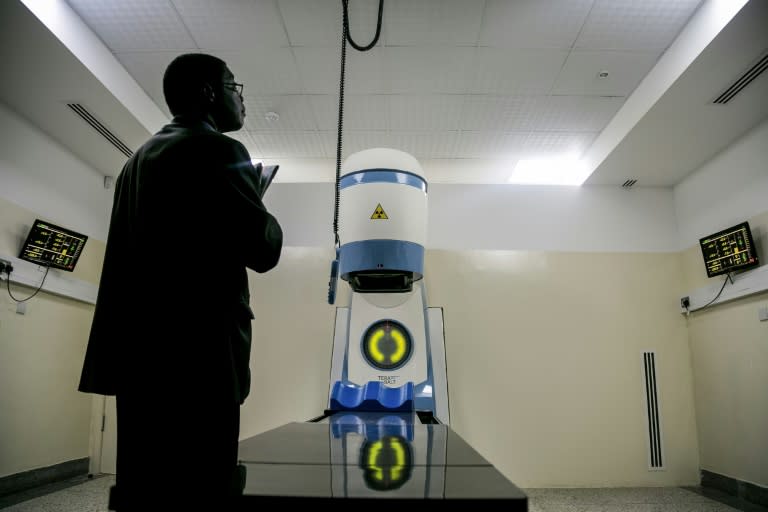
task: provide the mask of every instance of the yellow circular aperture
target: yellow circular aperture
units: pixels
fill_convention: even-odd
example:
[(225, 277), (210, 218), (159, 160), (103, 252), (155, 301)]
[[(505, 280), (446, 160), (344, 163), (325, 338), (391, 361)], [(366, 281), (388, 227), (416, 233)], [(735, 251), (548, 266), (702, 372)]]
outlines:
[(384, 370), (391, 370), (403, 365), (409, 359), (412, 349), (412, 340), (410, 335), (403, 325), (393, 320), (382, 320), (376, 322), (367, 329), (363, 337), (362, 346), (364, 357), (372, 366)]

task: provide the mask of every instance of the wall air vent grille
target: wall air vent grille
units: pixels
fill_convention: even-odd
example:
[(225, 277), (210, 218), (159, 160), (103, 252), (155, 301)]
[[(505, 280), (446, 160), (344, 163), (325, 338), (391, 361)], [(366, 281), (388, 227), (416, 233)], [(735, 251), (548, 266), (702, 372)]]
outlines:
[(636, 184), (637, 183), (637, 179), (627, 179), (622, 185), (623, 188), (630, 188)]
[(768, 68), (768, 53), (766, 53), (750, 68), (721, 94), (712, 102), (716, 104), (725, 104), (727, 103), (760, 75)]
[(664, 470), (664, 461), (660, 413), (658, 395), (658, 385), (655, 366), (656, 366), (655, 356), (655, 352), (643, 352), (643, 368), (645, 391), (646, 414), (648, 433), (649, 455), (649, 470)]
[(104, 138), (119, 151), (127, 157), (132, 157), (133, 151), (105, 126), (82, 105), (77, 103), (67, 103), (68, 107), (93, 128)]

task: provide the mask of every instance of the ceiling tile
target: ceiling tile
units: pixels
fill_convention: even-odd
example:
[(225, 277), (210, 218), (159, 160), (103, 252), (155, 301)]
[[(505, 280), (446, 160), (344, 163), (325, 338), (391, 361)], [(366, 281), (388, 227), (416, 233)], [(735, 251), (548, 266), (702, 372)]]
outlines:
[(393, 130), (414, 131), (421, 131), (440, 130), (445, 131), (457, 130), (464, 100), (464, 95), (391, 95), (390, 100), (390, 125)]
[(286, 46), (288, 42), (277, 7), (273, 2), (245, 0), (171, 0), (197, 45), (207, 50), (245, 50), (271, 48)]
[(473, 94), (548, 94), (568, 54), (566, 50), (524, 50), (489, 48), (477, 48), (477, 55), (471, 63), (471, 68), (470, 86), (467, 92)]
[(369, 84), (378, 91), (399, 94), (460, 94), (465, 92), (471, 77), (469, 73), (476, 48), (464, 47), (387, 47), (382, 49), (385, 69), (380, 71), (376, 77), (372, 76), (370, 80), (379, 80), (376, 84)]
[(522, 158), (538, 158), (567, 157), (578, 158), (591, 144), (599, 132), (583, 132), (579, 133), (536, 131), (528, 134), (524, 143), (524, 147), (520, 153)]
[(452, 153), (453, 157), (460, 158), (516, 158), (522, 149), (527, 137), (527, 133), (523, 132), (472, 132), (461, 132), (456, 142), (456, 146)]
[(330, 48), (296, 47), (292, 49), (295, 57), (300, 81), (305, 94), (338, 94), (339, 90), (340, 68), (339, 58), (337, 49)]
[[(344, 108), (343, 130), (366, 130), (383, 131), (389, 129), (390, 96), (384, 95), (345, 95)], [(310, 97), (314, 114), (318, 121), (319, 130), (338, 130), (338, 95), (315, 95)]]
[(702, 0), (595, 0), (595, 4), (590, 13), (582, 31), (576, 41), (575, 48), (642, 51), (649, 50), (661, 50), (667, 48), (690, 18)]
[[(578, 95), (629, 96), (642, 79), (652, 68), (660, 56), (660, 51), (640, 52), (599, 51), (574, 50), (569, 55), (553, 89), (553, 94)], [(608, 76), (602, 78), (598, 76), (602, 72), (607, 72)]]
[(508, 96), (486, 95), (466, 95), (460, 122), (459, 129), (473, 131), (523, 131), (531, 129), (534, 125), (534, 120), (536, 113), (536, 108), (540, 103), (540, 97), (523, 95)]
[(313, 113), (318, 125), (318, 130), (337, 130), (338, 126), (338, 95), (312, 95), (308, 96), (311, 104)]
[(288, 157), (292, 158), (313, 157), (331, 157), (327, 152), (328, 146), (327, 141), (328, 133), (314, 132), (251, 132), (250, 134), (255, 144), (261, 152), (260, 158), (283, 158)]
[[(349, 48), (346, 55), (345, 76), (345, 93), (352, 94), (381, 94), (390, 93), (386, 74), (382, 49), (376, 47), (368, 51), (360, 52)], [(332, 82), (335, 87), (335, 92), (338, 93), (340, 66), (340, 54), (336, 50), (336, 58), (331, 70), (335, 73)]]
[[(215, 52), (215, 55), (224, 60), (233, 72), (237, 81), (244, 83), (244, 95), (257, 94), (298, 94), (302, 92), (297, 70), (288, 47), (273, 50), (261, 59), (261, 52)], [(176, 51), (154, 51), (152, 52), (117, 52), (116, 57), (139, 84), (158, 105), (165, 110), (165, 103), (162, 91), (162, 78), (166, 68), (174, 58), (186, 52)]]
[[(306, 94), (338, 94), (340, 77), (340, 57), (339, 50), (334, 48), (321, 48), (297, 47), (293, 50), (296, 59), (300, 81)], [(359, 52), (352, 50), (347, 52), (345, 71), (345, 94), (382, 94), (390, 92), (386, 75), (382, 62), (381, 49), (374, 48), (367, 52)]]
[(162, 85), (163, 75), (167, 66), (176, 57), (185, 52), (177, 51), (154, 51), (150, 52), (120, 52), (115, 55), (126, 70), (142, 88), (155, 102), (158, 107), (170, 117), (170, 113), (165, 102)]
[[(290, 131), (317, 130), (317, 124), (312, 113), (309, 97), (301, 95), (247, 95), (245, 99), (246, 115), (245, 123), (248, 130), (252, 132), (269, 131), (283, 132)], [(279, 114), (279, 119), (271, 121), (266, 118), (266, 113), (273, 112)]]
[(213, 53), (225, 61), (234, 74), (237, 81), (244, 83), (244, 94), (300, 94), (304, 92), (301, 83), (298, 70), (290, 48), (284, 47), (282, 48), (262, 48), (251, 51), (218, 51)]
[[(501, 162), (494, 172), (485, 165), (476, 168), (466, 182), (482, 182), (481, 173), (492, 183), (518, 159), (583, 153), (642, 81), (703, 0), (385, 0), (381, 39), (372, 51), (360, 52), (347, 45), (343, 155), (372, 147), (391, 147), (409, 152), (421, 160)], [(162, 75), (172, 59), (183, 52), (208, 52), (223, 58), (245, 87), (246, 129), (233, 134), (254, 156), (267, 159), (332, 159), (336, 156), (342, 8), (340, 0), (68, 0), (70, 4), (95, 31), (144, 90), (170, 118), (162, 93)], [(688, 86), (683, 101), (689, 114), (702, 109), (694, 100), (701, 94), (713, 95), (736, 76), (725, 63), (757, 57), (755, 50), (745, 57), (728, 46), (718, 64), (707, 66), (716, 79), (697, 81), (701, 90)], [(379, 0), (356, 0), (349, 5), (351, 32), (357, 43), (368, 44), (375, 33)], [(53, 62), (39, 64), (48, 73), (68, 77)], [(662, 117), (686, 118), (667, 107), (657, 123), (670, 124)], [(267, 122), (264, 116), (270, 110), (281, 115), (276, 123)], [(761, 48), (758, 37), (751, 36), (751, 45)], [(670, 138), (655, 145), (678, 145)], [(601, 71), (608, 71), (608, 78), (596, 78)], [(740, 97), (749, 98), (749, 88)]]
[[(371, 148), (382, 147), (402, 149), (393, 144), (389, 132), (369, 131), (352, 131), (343, 134), (342, 145), (342, 158), (345, 159), (350, 155), (359, 151)], [(331, 152), (333, 157), (336, 158), (336, 139), (334, 139)], [(334, 133), (334, 137), (338, 136)]]
[(394, 147), (412, 155), (417, 159), (436, 158), (445, 158), (453, 154), (457, 142), (458, 132), (445, 131), (443, 132), (407, 132), (399, 131), (390, 133), (390, 141)]
[(591, 96), (550, 96), (541, 99), (533, 124), (535, 130), (568, 131), (599, 131), (603, 129), (624, 102), (624, 98)]
[[(344, 114), (344, 121), (343, 128), (351, 130), (370, 130), (377, 131), (390, 129), (390, 106), (391, 96), (387, 95), (371, 95), (345, 95), (343, 114)], [(336, 110), (338, 118), (338, 102), (337, 100)], [(336, 129), (338, 124), (337, 120)]]
[(478, 45), (507, 48), (558, 48), (567, 49), (571, 48), (593, 4), (593, 0), (518, 0), (514, 1), (504, 0), (487, 0), (482, 30)]
[(68, 3), (83, 20), (112, 51), (137, 50), (189, 50), (197, 48), (170, 1), (146, 0), (122, 0), (118, 2), (109, 2), (89, 0), (69, 0)]
[[(289, 42), (293, 46), (312, 46), (340, 48), (341, 41), (342, 5), (340, 0), (278, 0), (278, 7), (283, 18)], [(351, 15), (357, 15), (360, 1), (352, 2)], [(355, 26), (357, 29), (357, 21), (354, 21)]]
[(382, 31), (385, 44), (395, 46), (434, 45), (473, 46), (477, 44), (483, 12), (484, 2), (475, 0), (387, 0), (384, 4)]

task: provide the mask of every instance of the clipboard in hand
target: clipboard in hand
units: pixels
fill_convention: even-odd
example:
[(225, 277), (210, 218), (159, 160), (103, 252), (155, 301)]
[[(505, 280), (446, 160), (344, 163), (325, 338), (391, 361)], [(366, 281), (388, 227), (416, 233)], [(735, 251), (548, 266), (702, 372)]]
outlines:
[(262, 167), (260, 163), (256, 168), (258, 172), (261, 197), (263, 197), (267, 189), (273, 180), (279, 168), (279, 165), (271, 165)]

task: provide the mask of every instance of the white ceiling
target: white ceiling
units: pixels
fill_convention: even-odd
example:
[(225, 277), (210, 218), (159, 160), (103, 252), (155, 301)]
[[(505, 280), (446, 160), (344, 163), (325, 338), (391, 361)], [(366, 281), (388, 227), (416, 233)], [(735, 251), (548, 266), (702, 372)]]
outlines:
[[(607, 139), (612, 121), (702, 4), (702, 0), (385, 0), (380, 41), (371, 51), (361, 53), (347, 46), (343, 143), (343, 155), (374, 146), (393, 147), (411, 153), (423, 163), (430, 183), (504, 183), (518, 159), (587, 155), (600, 134)], [(289, 181), (321, 181), (333, 179), (336, 155), (342, 0), (70, 0), (66, 1), (167, 116), (161, 88), (163, 70), (174, 56), (195, 50), (221, 56), (245, 86), (246, 126), (233, 136), (244, 142), (253, 157), (283, 164), (280, 178)], [(768, 1), (752, 0), (649, 109), (604, 151), (587, 185), (620, 185), (631, 178), (640, 186), (673, 186), (768, 115), (768, 78), (763, 75), (727, 105), (711, 105), (711, 101), (768, 49)], [(18, 85), (3, 82), (1, 98), (103, 173), (116, 176), (125, 158), (61, 106), (73, 99), (83, 104), (133, 150), (149, 135), (125, 107), (113, 98), (98, 80), (28, 13), (15, 2), (3, 1), (3, 61)], [(369, 44), (375, 32), (378, 0), (350, 0), (350, 32), (358, 44)], [(266, 120), (267, 111), (279, 113), (278, 121)]]

